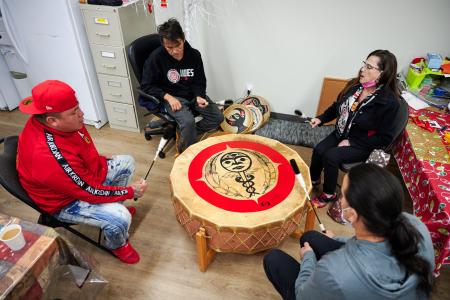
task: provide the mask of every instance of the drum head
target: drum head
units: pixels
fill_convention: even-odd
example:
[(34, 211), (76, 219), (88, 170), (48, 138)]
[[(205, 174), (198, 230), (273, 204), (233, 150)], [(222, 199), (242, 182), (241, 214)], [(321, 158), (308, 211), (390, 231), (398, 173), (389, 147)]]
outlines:
[(251, 111), (244, 105), (238, 104), (234, 104), (227, 108), (224, 112), (224, 120), (221, 124), (221, 128), (226, 132), (231, 133), (248, 133), (251, 129), (253, 125), (253, 115)]
[(268, 103), (266, 99), (260, 96), (252, 95), (251, 95), (238, 102), (239, 104), (255, 106), (256, 107), (260, 110), (263, 116), (263, 123), (267, 122), (270, 116), (270, 108)]
[(253, 120), (253, 124), (250, 130), (250, 132), (253, 132), (260, 128), (263, 122), (263, 116), (259, 108), (250, 105), (246, 107), (251, 111)]
[(289, 159), (295, 159), (306, 182), (308, 193), (311, 188), (308, 167), (295, 151), (277, 141), (255, 135), (241, 134), (229, 134), (209, 138), (192, 145), (176, 159), (170, 175), (172, 198), (176, 218), (192, 238), (200, 228), (204, 228), (209, 237), (208, 246), (216, 251), (242, 253), (250, 254), (274, 247), (298, 228), (306, 211), (306, 192), (301, 188), (289, 163)]
[(306, 194), (298, 185), (289, 162), (292, 157), (296, 160), (308, 186), (310, 187), (309, 171), (307, 166), (295, 151), (275, 140), (252, 135), (227, 134), (222, 136), (209, 138), (191, 146), (176, 159), (170, 176), (174, 195), (179, 200), (194, 213), (202, 216), (217, 224), (233, 224), (241, 226), (245, 224), (254, 226), (270, 219), (279, 220), (289, 215), (305, 203)]

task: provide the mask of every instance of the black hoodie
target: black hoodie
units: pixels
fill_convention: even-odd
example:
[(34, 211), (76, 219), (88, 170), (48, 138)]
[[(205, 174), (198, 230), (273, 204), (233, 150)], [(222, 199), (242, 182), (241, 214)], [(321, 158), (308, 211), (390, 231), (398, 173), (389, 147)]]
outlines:
[(174, 58), (161, 46), (152, 52), (146, 61), (144, 66), (141, 85), (143, 91), (162, 100), (165, 94), (167, 93), (175, 97), (180, 97), (191, 100), (198, 96), (206, 98), (206, 80), (201, 55), (199, 51), (191, 47), (187, 41), (184, 43), (184, 53), (183, 58), (179, 61)]

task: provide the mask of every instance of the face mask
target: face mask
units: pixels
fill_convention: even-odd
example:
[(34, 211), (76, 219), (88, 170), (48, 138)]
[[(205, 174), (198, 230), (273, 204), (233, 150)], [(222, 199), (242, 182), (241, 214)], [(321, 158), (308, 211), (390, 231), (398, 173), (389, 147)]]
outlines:
[(367, 88), (374, 87), (378, 84), (377, 83), (375, 80), (373, 80), (363, 83), (362, 84), (363, 88)]
[(346, 207), (348, 208), (341, 209), (341, 219), (345, 225), (347, 225), (351, 226), (352, 225), (352, 221), (351, 223), (348, 219), (346, 219), (344, 215), (344, 211), (348, 210), (349, 208), (350, 210), (350, 207)]

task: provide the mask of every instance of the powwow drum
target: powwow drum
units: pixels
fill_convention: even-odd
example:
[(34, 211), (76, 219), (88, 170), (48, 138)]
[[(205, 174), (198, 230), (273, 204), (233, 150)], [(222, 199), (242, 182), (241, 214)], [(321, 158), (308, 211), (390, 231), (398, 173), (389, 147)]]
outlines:
[(254, 106), (258, 108), (261, 112), (263, 116), (263, 124), (268, 121), (268, 120), (270, 116), (270, 107), (267, 100), (263, 97), (254, 95), (250, 95), (237, 103), (242, 104), (248, 106)]
[(224, 120), (220, 125), (223, 131), (230, 133), (248, 133), (251, 129), (253, 125), (253, 117), (251, 112), (245, 105), (237, 104), (233, 104), (224, 111)]
[(177, 220), (186, 230), (191, 237), (198, 234), (201, 229), (207, 237), (207, 246), (217, 252), (254, 253), (277, 246), (283, 239), (297, 230), (307, 210), (305, 193), (297, 181), (289, 163), (289, 159), (295, 159), (306, 182), (308, 190), (312, 189), (308, 167), (295, 151), (277, 141), (259, 136), (249, 135), (228, 134), (209, 138), (191, 146), (176, 159), (170, 177), (173, 204)]
[(257, 107), (253, 106), (247, 106), (247, 107), (250, 111), (252, 114), (253, 123), (251, 128), (249, 132), (253, 132), (260, 128), (263, 122), (263, 116), (261, 112)]

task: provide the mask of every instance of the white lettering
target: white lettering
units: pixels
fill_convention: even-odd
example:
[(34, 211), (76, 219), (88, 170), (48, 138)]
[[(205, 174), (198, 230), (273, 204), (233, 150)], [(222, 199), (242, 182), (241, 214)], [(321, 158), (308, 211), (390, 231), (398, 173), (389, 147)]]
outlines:
[(194, 69), (181, 69), (180, 72), (180, 76), (183, 77), (193, 77), (194, 75)]

